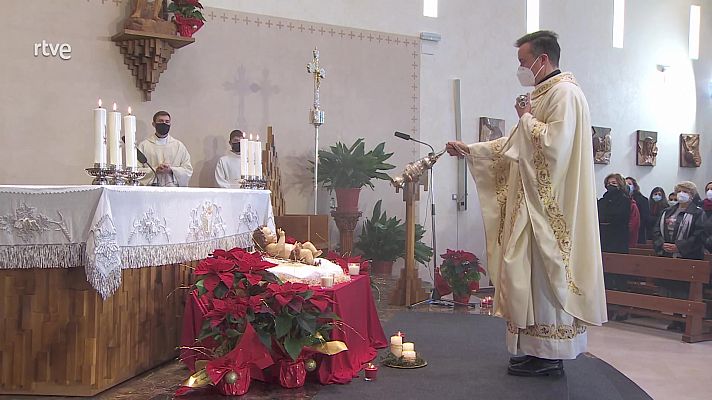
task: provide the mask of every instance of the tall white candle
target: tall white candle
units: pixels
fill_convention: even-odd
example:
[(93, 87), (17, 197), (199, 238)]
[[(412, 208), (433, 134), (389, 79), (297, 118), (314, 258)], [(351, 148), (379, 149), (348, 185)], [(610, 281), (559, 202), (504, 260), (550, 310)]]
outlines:
[(122, 166), (122, 158), (120, 144), (121, 120), (121, 113), (116, 111), (116, 102), (113, 105), (113, 111), (108, 113), (108, 133), (109, 155), (109, 163), (118, 166)]
[(249, 150), (248, 139), (244, 137), (240, 139), (240, 165), (241, 175), (244, 176), (248, 175), (248, 158)]
[(258, 178), (262, 178), (263, 174), (262, 167), (262, 143), (259, 139), (259, 135), (257, 135), (256, 139), (256, 146), (255, 150), (256, 154), (256, 174)]
[(94, 138), (95, 142), (94, 153), (94, 164), (106, 164), (107, 158), (106, 151), (107, 151), (106, 128), (107, 118), (106, 109), (102, 108), (102, 103), (100, 98), (98, 102), (98, 108), (93, 109), (94, 127)]
[(254, 147), (254, 143), (253, 138), (251, 133), (250, 135), (250, 139), (248, 142), (247, 155), (248, 153), (248, 170), (247, 175), (253, 177), (255, 176), (255, 172)]
[(136, 117), (131, 114), (131, 107), (128, 107), (128, 114), (123, 117), (123, 123), (125, 142), (125, 163), (127, 168), (135, 168), (138, 166), (135, 146), (136, 140)]

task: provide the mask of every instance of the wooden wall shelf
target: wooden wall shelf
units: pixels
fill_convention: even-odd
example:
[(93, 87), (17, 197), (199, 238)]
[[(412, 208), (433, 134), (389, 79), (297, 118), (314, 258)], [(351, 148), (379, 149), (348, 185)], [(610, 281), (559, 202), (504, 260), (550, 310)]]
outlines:
[(168, 62), (175, 49), (183, 47), (194, 42), (195, 38), (188, 38), (179, 36), (131, 30), (126, 29), (110, 38), (116, 43), (124, 57), (124, 61), (136, 79), (137, 87), (143, 91), (145, 100), (150, 102), (151, 94), (155, 89), (161, 73), (166, 70)]

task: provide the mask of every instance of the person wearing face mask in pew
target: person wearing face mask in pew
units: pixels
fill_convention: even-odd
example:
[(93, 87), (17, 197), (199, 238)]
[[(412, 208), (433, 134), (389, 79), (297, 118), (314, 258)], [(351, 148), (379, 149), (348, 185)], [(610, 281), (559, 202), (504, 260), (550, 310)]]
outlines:
[(245, 136), (243, 132), (239, 130), (233, 130), (230, 134), (229, 142), (231, 149), (228, 153), (220, 158), (216, 166), (215, 173), (215, 179), (218, 186), (224, 188), (240, 188), (240, 181), (242, 177), (241, 164), (241, 158), (240, 139), (243, 139)]
[(660, 216), (664, 209), (668, 208), (670, 205), (667, 200), (665, 192), (662, 187), (656, 187), (650, 192), (649, 203), (649, 208), (650, 212), (648, 218), (648, 222), (646, 228), (646, 237), (652, 241), (652, 233), (655, 225), (658, 221)]
[[(171, 115), (165, 111), (158, 111), (153, 117), (152, 125), (155, 129), (155, 133), (144, 140), (137, 146), (146, 156), (148, 165), (143, 165), (140, 169), (147, 174), (140, 180), (143, 185), (150, 185), (156, 180), (157, 186), (168, 187), (187, 187), (193, 172), (189, 154), (183, 143), (169, 135), (171, 124)], [(149, 166), (156, 170), (156, 176)]]
[(702, 260), (704, 256), (703, 246), (704, 240), (704, 231), (703, 227), (704, 211), (691, 201), (697, 192), (696, 184), (688, 181), (682, 181), (675, 186), (675, 192), (677, 196), (677, 204), (665, 209), (658, 220), (653, 230), (653, 245), (657, 255), (667, 257)]
[(712, 182), (708, 182), (705, 187), (705, 197), (702, 203), (702, 207), (704, 214), (703, 226), (704, 230), (704, 247), (708, 252), (712, 253)]

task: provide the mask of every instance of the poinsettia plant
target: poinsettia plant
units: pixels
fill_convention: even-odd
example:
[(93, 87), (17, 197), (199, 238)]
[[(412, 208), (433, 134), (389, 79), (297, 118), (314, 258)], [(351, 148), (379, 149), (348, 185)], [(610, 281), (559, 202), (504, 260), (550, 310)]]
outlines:
[(454, 251), (447, 249), (445, 254), (440, 255), (443, 261), (440, 267), (439, 271), (442, 276), (447, 282), (455, 295), (466, 295), (470, 293), (471, 289), (471, 283), (480, 281), (480, 274), (486, 274), (486, 271), (482, 267), (477, 256), (470, 252), (459, 250)]
[(173, 0), (168, 7), (168, 11), (180, 16), (187, 18), (195, 18), (205, 22), (205, 19), (201, 11), (204, 8), (198, 0)]
[(248, 316), (248, 321), (253, 325), (263, 344), (274, 349), (277, 355), (288, 356), (293, 360), (298, 360), (304, 348), (320, 345), (329, 341), (329, 334), (333, 326), (331, 322), (338, 319), (337, 315), (332, 312), (332, 299), (324, 294), (317, 293), (310, 289), (307, 284), (287, 282), (283, 284), (269, 284), (263, 298), (264, 307), (253, 309)]

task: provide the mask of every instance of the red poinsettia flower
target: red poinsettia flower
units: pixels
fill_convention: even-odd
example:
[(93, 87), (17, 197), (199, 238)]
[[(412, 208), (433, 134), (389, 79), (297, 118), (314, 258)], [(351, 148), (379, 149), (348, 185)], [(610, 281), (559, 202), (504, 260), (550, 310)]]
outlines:
[(322, 313), (326, 311), (330, 305), (334, 303), (333, 299), (327, 295), (323, 293), (315, 292), (307, 301), (315, 307)]
[(300, 312), (305, 299), (301, 295), (309, 291), (309, 286), (305, 284), (301, 283), (286, 282), (281, 285), (272, 283), (267, 286), (268, 292), (267, 298), (274, 298), (277, 304), (272, 306), (275, 312), (279, 312), (279, 309), (287, 305), (295, 311)]
[(207, 275), (204, 279), (204, 287), (211, 293), (219, 283), (221, 280), (228, 288), (232, 288), (234, 280), (233, 272), (235, 268), (235, 264), (229, 260), (221, 258), (207, 258), (199, 263), (195, 270), (195, 275)]
[(174, 0), (175, 3), (179, 6), (187, 6), (185, 5), (193, 6), (198, 8), (203, 9), (203, 7), (200, 3), (199, 0)]
[(251, 253), (241, 248), (234, 248), (227, 251), (226, 250), (218, 249), (213, 252), (213, 256), (220, 258), (231, 260), (235, 263), (239, 272), (246, 273), (260, 271), (276, 266), (276, 264), (264, 260), (259, 252), (255, 252)]
[(238, 319), (245, 317), (248, 307), (248, 298), (244, 297), (233, 297), (222, 300), (220, 299), (214, 299), (211, 301), (212, 309), (205, 314), (205, 318), (209, 318), (213, 327), (217, 326), (224, 321), (229, 314)]

